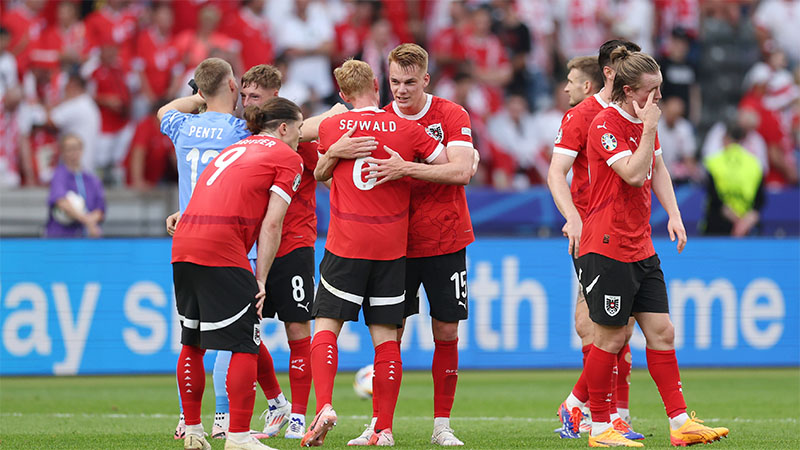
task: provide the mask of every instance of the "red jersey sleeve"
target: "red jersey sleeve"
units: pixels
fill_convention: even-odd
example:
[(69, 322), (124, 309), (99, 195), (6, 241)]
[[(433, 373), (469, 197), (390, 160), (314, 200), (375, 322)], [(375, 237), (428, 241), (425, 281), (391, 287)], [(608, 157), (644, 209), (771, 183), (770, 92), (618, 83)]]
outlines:
[(658, 156), (662, 154), (662, 150), (660, 144), (657, 132), (656, 131), (656, 135), (654, 143), (654, 156)]
[(627, 140), (625, 131), (615, 126), (615, 123), (600, 119), (593, 122), (590, 126), (587, 142), (594, 143), (604, 150), (599, 154), (609, 167), (622, 158), (632, 155), (632, 151)]
[(444, 127), (445, 136), (442, 142), (447, 147), (456, 145), (474, 148), (472, 136), (471, 122), (467, 111), (463, 108), (453, 103), (453, 108), (446, 117)]
[(568, 111), (562, 118), (561, 124), (554, 142), (554, 147), (553, 152), (576, 158), (581, 149), (585, 148), (587, 138), (586, 133), (587, 129), (584, 125), (582, 118), (573, 108)]
[(301, 156), (303, 165), (306, 170), (314, 171), (317, 165), (319, 155), (318, 150), (319, 146), (317, 141), (310, 142), (299, 143), (298, 148), (298, 154)]
[(297, 153), (288, 151), (278, 157), (275, 167), (275, 175), (272, 186), (268, 189), (276, 193), (289, 204), (300, 185), (303, 168), (302, 159)]
[(318, 134), (317, 151), (319, 155), (324, 155), (327, 151), (328, 147), (333, 143), (329, 141), (331, 135), (329, 131), (330, 125), (332, 123), (334, 123), (329, 120), (332, 118), (326, 118), (321, 122), (318, 130)]

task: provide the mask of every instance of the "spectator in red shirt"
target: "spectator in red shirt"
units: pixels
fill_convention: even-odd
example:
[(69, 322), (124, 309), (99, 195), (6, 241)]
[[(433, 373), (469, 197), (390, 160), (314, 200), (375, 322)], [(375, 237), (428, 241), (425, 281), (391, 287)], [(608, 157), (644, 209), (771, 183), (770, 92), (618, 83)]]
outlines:
[(94, 98), (100, 110), (101, 118), (101, 134), (95, 147), (95, 156), (94, 167), (102, 172), (104, 183), (118, 183), (122, 181), (120, 166), (124, 157), (132, 132), (132, 127), (129, 128), (131, 96), (125, 80), (126, 74), (120, 67), (117, 47), (112, 44), (100, 46), (100, 66), (92, 73), (91, 78), (93, 85)]
[(183, 59), (183, 63), (187, 70), (193, 70), (202, 61), (211, 56), (214, 50), (218, 50), (223, 53), (214, 55), (226, 60), (230, 63), (236, 73), (242, 73), (242, 64), (239, 58), (241, 44), (235, 40), (218, 31), (218, 27), (221, 17), (220, 8), (210, 3), (197, 11), (198, 21), (198, 26), (196, 30), (185, 30), (176, 36), (175, 45)]
[(361, 52), (370, 30), (371, 25), (375, 22), (378, 6), (376, 3), (368, 1), (356, 1), (348, 4), (349, 10), (346, 20), (336, 24), (334, 29), (335, 41), (334, 53), (332, 57), (332, 62), (337, 65), (348, 58)]
[(46, 20), (39, 14), (47, 2), (44, 0), (26, 0), (25, 2), (3, 14), (0, 20), (0, 24), (10, 32), (11, 38), (9, 45), (9, 50), (17, 59), (18, 69), (20, 76), (26, 72), (29, 64), (29, 56), (31, 46), (40, 36), (46, 25)]
[(264, 0), (246, 0), (238, 11), (224, 16), (223, 22), (220, 28), (222, 32), (231, 38), (239, 42), (240, 57), (243, 69), (248, 69), (259, 64), (272, 64), (274, 57), (274, 53), (270, 35), (269, 22), (262, 14), (264, 7)]
[(79, 20), (79, 13), (77, 5), (71, 2), (61, 2), (57, 9), (57, 20), (56, 24), (46, 29), (38, 40), (32, 46), (30, 58), (52, 69), (58, 69), (62, 63), (69, 65), (82, 63), (85, 59), (87, 54), (87, 33), (85, 24)]
[(177, 168), (174, 149), (171, 140), (160, 131), (160, 123), (155, 113), (158, 107), (167, 102), (163, 101), (155, 101), (152, 113), (146, 116), (137, 124), (130, 147), (124, 162), (127, 184), (134, 189), (143, 191), (151, 189), (162, 181), (168, 181), (172, 184), (177, 183)]
[(137, 27), (137, 16), (129, 9), (127, 0), (107, 0), (106, 5), (88, 15), (85, 20), (87, 38), (90, 49), (94, 50), (106, 44), (112, 44), (116, 46), (119, 52), (120, 62), (126, 65), (134, 54), (133, 49)]
[(442, 29), (431, 39), (432, 53), (435, 59), (436, 65), (441, 74), (449, 78), (454, 77), (460, 66), (466, 58), (463, 37), (470, 33), (470, 22), (468, 12), (463, 2), (451, 2), (449, 8), (450, 26)]
[(472, 33), (466, 37), (465, 46), (466, 57), (473, 65), (472, 72), (478, 82), (488, 87), (490, 94), (490, 107), (492, 111), (496, 111), (502, 105), (503, 89), (512, 79), (512, 67), (506, 50), (496, 35), (492, 34), (490, 10), (484, 6), (475, 10), (472, 14)]
[(173, 23), (174, 19), (172, 10), (167, 3), (158, 3), (153, 6), (152, 15), (152, 24), (140, 32), (137, 38), (137, 65), (139, 69), (141, 91), (149, 107), (143, 109), (148, 110), (150, 105), (158, 99), (171, 97), (170, 89), (175, 75), (184, 72), (179, 65), (179, 54), (172, 38)]

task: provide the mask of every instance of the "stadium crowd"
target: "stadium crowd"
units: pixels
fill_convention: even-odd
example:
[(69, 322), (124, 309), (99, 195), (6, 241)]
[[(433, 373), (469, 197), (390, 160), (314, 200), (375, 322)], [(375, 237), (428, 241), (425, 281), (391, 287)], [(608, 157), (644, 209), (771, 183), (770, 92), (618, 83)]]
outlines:
[(721, 150), (727, 127), (741, 126), (745, 133), (740, 143), (761, 162), (766, 188), (775, 189), (798, 183), (797, 153), (800, 147), (800, 2), (796, 0), (466, 0), (299, 0), (85, 1), (63, 0), (2, 0), (0, 39), (0, 185), (7, 187), (48, 185), (58, 163), (58, 136), (75, 133), (84, 141), (83, 167), (99, 175), (104, 184), (146, 190), (160, 183), (176, 183), (174, 152), (168, 139), (160, 133), (154, 111), (171, 99), (191, 92), (187, 84), (196, 65), (208, 56), (218, 56), (231, 62), (237, 77), (256, 63), (274, 63), (284, 74), (282, 94), (303, 106), (305, 116), (322, 111), (338, 100), (332, 69), (352, 55), (369, 63), (381, 81), (381, 103), (389, 103), (386, 53), (400, 42), (419, 42), (431, 51), (432, 92), (467, 107), (483, 163), (473, 183), (504, 189), (522, 189), (545, 181), (554, 139), (569, 98), (563, 92), (567, 61), (574, 56), (595, 54), (598, 46), (611, 37), (631, 38), (659, 60), (664, 78), (663, 118), (659, 132), (669, 169), (676, 182), (703, 182), (707, 175), (702, 161)]

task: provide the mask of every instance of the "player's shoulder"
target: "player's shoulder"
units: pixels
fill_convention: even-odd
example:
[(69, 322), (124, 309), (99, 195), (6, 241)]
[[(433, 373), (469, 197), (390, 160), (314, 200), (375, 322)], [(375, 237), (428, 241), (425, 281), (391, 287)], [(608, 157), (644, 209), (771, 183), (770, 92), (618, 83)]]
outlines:
[(433, 111), (439, 111), (446, 114), (461, 114), (468, 115), (467, 110), (462, 106), (450, 100), (440, 97), (436, 96), (432, 96), (431, 107), (429, 108)]

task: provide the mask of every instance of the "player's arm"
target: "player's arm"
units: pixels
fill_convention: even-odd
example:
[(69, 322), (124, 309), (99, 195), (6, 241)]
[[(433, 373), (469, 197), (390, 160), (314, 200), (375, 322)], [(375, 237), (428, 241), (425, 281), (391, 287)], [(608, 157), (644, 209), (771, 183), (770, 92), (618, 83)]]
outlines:
[(679, 254), (683, 249), (687, 241), (687, 237), (685, 229), (679, 209), (670, 175), (661, 155), (659, 154), (656, 158), (652, 181), (652, 188), (662, 206), (665, 210), (669, 217), (667, 226), (671, 242), (678, 239), (677, 248)]
[(183, 113), (191, 113), (195, 111), (205, 104), (205, 100), (199, 93), (187, 97), (183, 97), (173, 100), (160, 108), (157, 112), (157, 117), (160, 122), (164, 115), (171, 110), (176, 110)]
[(265, 297), (265, 289), (266, 279), (280, 244), (283, 222), (289, 203), (277, 192), (271, 191), (266, 214), (263, 220), (258, 238), (256, 272), (256, 277), (259, 288), (259, 292), (256, 296), (256, 306), (259, 318), (261, 318), (261, 311)]
[(637, 102), (634, 100), (633, 104), (636, 116), (643, 121), (643, 132), (637, 150), (630, 156), (625, 156), (620, 158), (611, 165), (612, 169), (627, 183), (632, 186), (641, 187), (645, 182), (652, 163), (658, 122), (661, 112), (657, 105), (653, 101), (655, 90), (650, 93), (644, 106), (640, 108)]
[(309, 142), (318, 138), (319, 131), (319, 127), (323, 120), (329, 117), (348, 111), (347, 107), (344, 104), (338, 103), (334, 105), (327, 111), (321, 114), (305, 119), (302, 128), (302, 136), (300, 140), (302, 142)]
[(562, 215), (566, 220), (565, 224), (562, 228), (563, 235), (569, 239), (569, 245), (568, 250), (571, 256), (579, 254), (579, 244), (582, 231), (582, 221), (580, 215), (573, 202), (570, 188), (567, 182), (567, 175), (574, 162), (574, 157), (559, 153), (554, 152), (551, 161), (547, 176), (547, 183), (555, 203)]
[(314, 176), (317, 181), (325, 182), (331, 178), (334, 169), (339, 159), (355, 159), (367, 157), (377, 148), (377, 142), (373, 136), (363, 136), (352, 138), (355, 128), (351, 128), (346, 132), (320, 156), (314, 171)]
[(473, 148), (460, 145), (449, 146), (444, 152), (439, 151), (438, 155), (427, 164), (408, 161), (404, 160), (398, 153), (385, 145), (384, 148), (390, 157), (386, 159), (368, 158), (364, 161), (370, 164), (361, 170), (369, 173), (365, 178), (370, 179), (379, 179), (376, 185), (401, 178), (406, 176), (421, 180), (443, 184), (464, 185), (468, 184), (474, 172), (473, 167), (476, 153)]
[(173, 236), (177, 226), (179, 220), (181, 215), (180, 211), (176, 211), (176, 212), (172, 214), (166, 218), (166, 230), (169, 236)]

